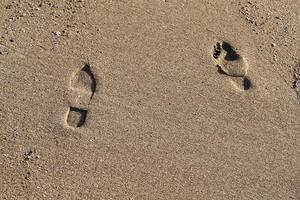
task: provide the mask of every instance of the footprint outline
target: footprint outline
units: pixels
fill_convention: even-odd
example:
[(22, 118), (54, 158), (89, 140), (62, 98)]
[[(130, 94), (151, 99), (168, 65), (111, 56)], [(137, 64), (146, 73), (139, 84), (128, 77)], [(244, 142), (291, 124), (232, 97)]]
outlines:
[(231, 45), (229, 42), (224, 41), (222, 42), (218, 42), (213, 46), (213, 50), (212, 57), (215, 63), (217, 68), (217, 72), (223, 75), (225, 75), (231, 78), (231, 81), (236, 88), (241, 91), (246, 91), (250, 89), (253, 85), (251, 79), (247, 76), (248, 68), (249, 68), (247, 60), (238, 52), (238, 49)]
[(97, 88), (97, 80), (93, 72), (92, 71), (91, 66), (89, 63), (85, 63), (83, 67), (79, 68), (81, 69), (72, 75), (70, 82), (70, 85), (69, 85), (72, 92), (77, 94), (77, 97), (81, 95), (85, 96), (89, 95), (89, 100), (84, 102), (84, 106), (70, 105), (67, 113), (66, 122), (68, 126), (74, 128), (78, 128), (82, 126), (86, 123), (87, 116), (89, 111), (88, 108), (92, 99), (94, 96), (96, 92)]

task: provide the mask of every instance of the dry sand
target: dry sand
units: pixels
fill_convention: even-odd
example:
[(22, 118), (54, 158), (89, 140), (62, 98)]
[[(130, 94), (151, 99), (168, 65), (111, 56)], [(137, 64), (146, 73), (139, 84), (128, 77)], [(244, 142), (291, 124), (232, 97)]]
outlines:
[(191, 200), (220, 200), (224, 199), (249, 200), (300, 200), (300, 194), (300, 54), (300, 0), (237, 0), (233, 1), (221, 0), (23, 0), (1, 0), (0, 59), (0, 199), (70, 199), (105, 200), (116, 199)]

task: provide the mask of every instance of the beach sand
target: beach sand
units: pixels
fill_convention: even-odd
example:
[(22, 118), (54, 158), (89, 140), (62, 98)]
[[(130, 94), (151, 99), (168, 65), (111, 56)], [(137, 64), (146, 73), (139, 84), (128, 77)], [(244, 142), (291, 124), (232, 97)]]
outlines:
[(174, 200), (226, 200), (230, 199), (243, 200), (300, 200), (300, 100), (300, 4), (298, 0), (259, 1), (193, 0), (63, 0), (2, 0), (0, 4), (0, 89), (0, 199), (67, 199)]

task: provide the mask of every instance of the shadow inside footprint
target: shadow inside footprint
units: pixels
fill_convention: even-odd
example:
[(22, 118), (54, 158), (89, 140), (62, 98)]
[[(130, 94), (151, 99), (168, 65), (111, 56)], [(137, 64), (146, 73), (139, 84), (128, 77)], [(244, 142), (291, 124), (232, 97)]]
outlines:
[(226, 52), (226, 54), (224, 58), (224, 59), (228, 61), (232, 61), (239, 60), (241, 57), (240, 56), (229, 43), (225, 42), (223, 42), (222, 45), (223, 50), (227, 51)]
[(87, 110), (81, 109), (80, 108), (70, 107), (69, 112), (67, 118), (67, 122), (69, 126), (74, 127), (80, 127), (85, 123), (87, 114)]
[(231, 83), (240, 91), (246, 91), (252, 88), (252, 84), (250, 79), (247, 77), (231, 77), (230, 80), (231, 78)]
[(214, 46), (213, 58), (214, 57), (216, 59), (218, 59), (221, 53), (221, 45), (218, 41)]
[(222, 68), (222, 66), (221, 68), (218, 64), (217, 67), (217, 72), (220, 74), (224, 75), (228, 75)]
[(246, 77), (244, 77), (243, 82), (243, 89), (245, 90), (249, 90), (252, 86), (252, 84), (250, 80)]
[(91, 98), (92, 98), (96, 90), (96, 80), (92, 72), (89, 64), (86, 64), (82, 69), (81, 71), (85, 72), (90, 77), (91, 81), (90, 88), (92, 93)]

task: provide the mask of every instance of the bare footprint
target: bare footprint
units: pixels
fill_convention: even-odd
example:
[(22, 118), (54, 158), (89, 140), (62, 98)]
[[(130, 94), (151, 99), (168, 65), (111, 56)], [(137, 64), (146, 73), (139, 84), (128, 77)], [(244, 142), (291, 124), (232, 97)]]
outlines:
[(252, 86), (251, 81), (246, 75), (247, 75), (248, 65), (247, 61), (240, 55), (237, 53), (237, 49), (231, 46), (229, 43), (225, 42), (218, 42), (214, 45), (213, 54), (213, 58), (216, 64), (219, 73), (231, 77), (231, 81), (236, 88), (243, 91), (245, 90), (249, 90)]
[[(80, 104), (80, 108), (77, 106), (70, 106), (67, 116), (66, 123), (71, 127), (80, 127), (84, 125), (86, 120), (88, 111), (87, 108), (90, 103), (90, 102), (93, 97), (96, 90), (96, 80), (91, 70), (91, 68), (89, 64), (85, 64), (83, 68), (72, 77), (70, 84), (71, 88), (75, 94), (77, 100), (72, 102), (76, 102), (76, 105)], [(82, 99), (79, 102), (78, 99)], [(81, 107), (85, 107), (84, 109)]]

